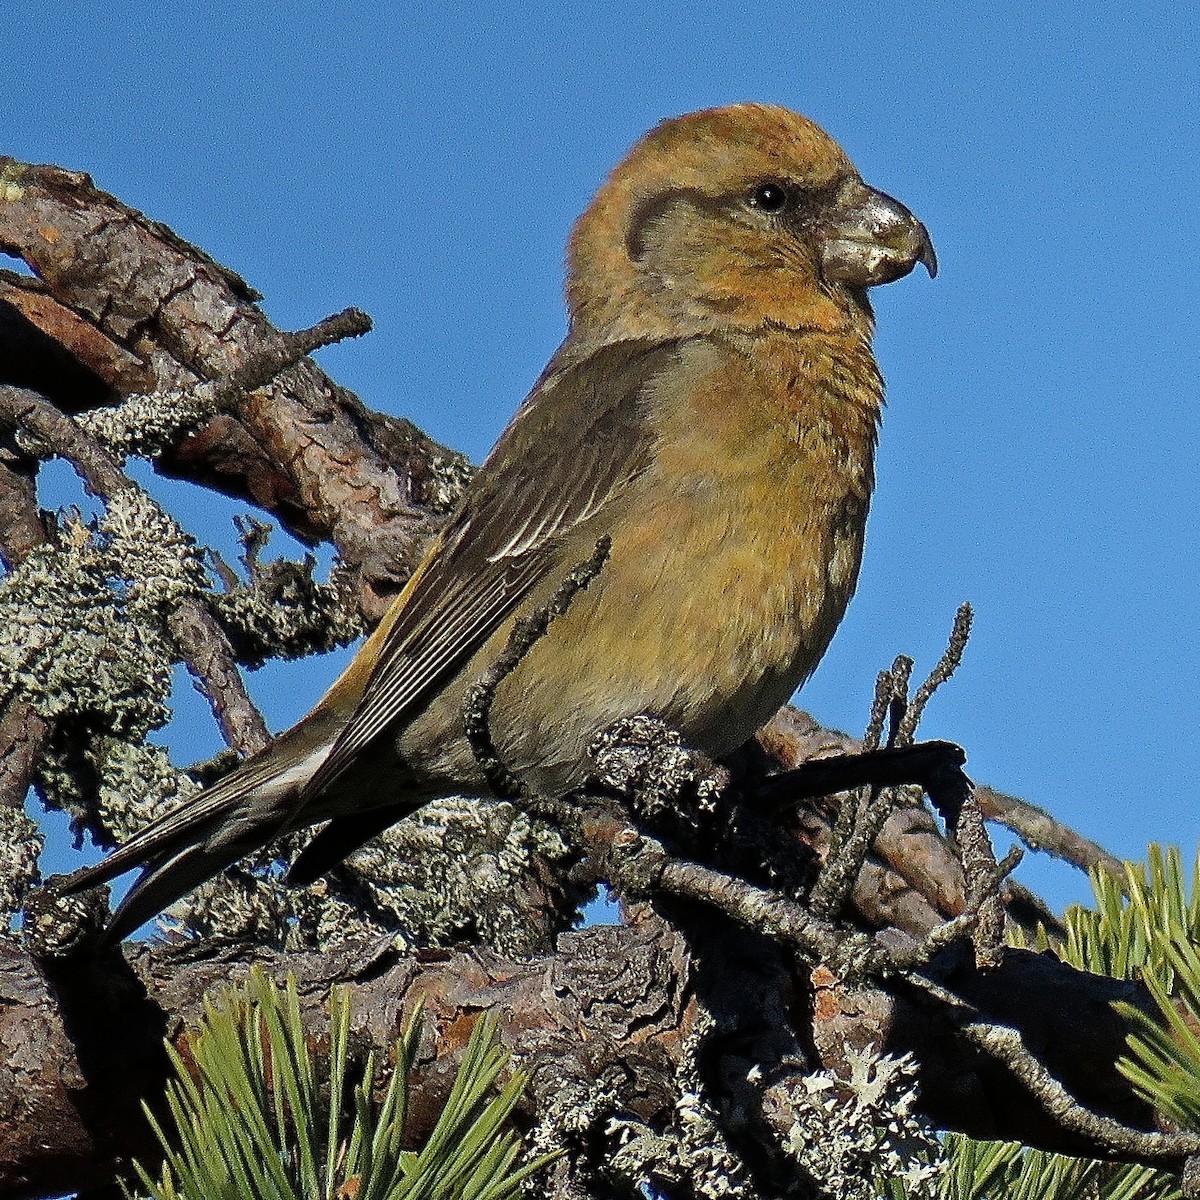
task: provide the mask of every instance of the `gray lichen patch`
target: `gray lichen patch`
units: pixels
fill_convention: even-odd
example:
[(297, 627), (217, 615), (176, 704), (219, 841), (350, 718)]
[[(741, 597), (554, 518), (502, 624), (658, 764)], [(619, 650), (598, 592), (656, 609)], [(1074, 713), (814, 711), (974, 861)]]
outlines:
[(345, 568), (335, 567), (327, 584), (314, 579), (312, 558), (300, 563), (283, 560), (254, 564), (249, 583), (209, 597), (210, 607), (229, 639), (238, 662), (253, 668), (275, 658), (292, 659), (329, 651), (348, 644), (365, 631), (357, 596), (356, 576)]
[(447, 797), (431, 803), (356, 854), (350, 861), (381, 909), (391, 913), (416, 944), (447, 946), (466, 940), (482, 940), (503, 953), (518, 954), (542, 951), (555, 931), (547, 929), (543, 875), (564, 871), (573, 853), (560, 832), (509, 803)]
[(130, 621), (129, 612), (156, 605), (158, 585), (166, 580), (142, 584), (130, 579), (131, 558), (154, 553), (148, 547), (131, 545), (121, 516), (116, 525), (91, 526), (74, 517), (64, 523), (58, 543), (37, 548), (0, 585), (0, 700), (25, 699), (42, 715), (53, 720), (76, 717), (91, 728), (137, 740), (169, 718), (166, 700), (170, 690), (171, 649), (159, 623)]
[(20, 910), (28, 890), (38, 881), (38, 860), (43, 844), (43, 839), (36, 823), (20, 809), (3, 807), (0, 810), (0, 861), (3, 865), (0, 875), (0, 920), (5, 930), (14, 914)]
[(151, 458), (177, 443), (181, 438), (194, 432), (228, 405), (228, 401), (222, 399), (218, 383), (205, 381), (191, 388), (130, 395), (117, 406), (99, 408), (80, 414), (76, 419), (83, 428), (111, 451), (121, 456), (132, 455)]
[(909, 1054), (899, 1057), (846, 1047), (849, 1077), (819, 1072), (768, 1092), (768, 1104), (791, 1117), (786, 1148), (828, 1200), (874, 1200), (889, 1193), (892, 1181), (901, 1181), (910, 1200), (933, 1200), (939, 1193), (938, 1181), (944, 1169), (944, 1155), (934, 1129), (916, 1114), (918, 1068)]

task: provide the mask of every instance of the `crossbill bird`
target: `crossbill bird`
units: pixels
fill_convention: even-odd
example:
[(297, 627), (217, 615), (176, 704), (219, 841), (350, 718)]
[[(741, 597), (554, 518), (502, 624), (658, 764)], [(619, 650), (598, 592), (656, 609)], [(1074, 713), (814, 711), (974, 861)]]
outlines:
[(217, 872), (286, 831), (326, 821), (292, 867), (290, 881), (309, 882), (367, 840), (436, 796), (490, 794), (463, 730), (463, 695), (501, 654), (515, 620), (547, 603), (570, 571), (608, 537), (612, 549), (602, 572), (497, 688), (489, 732), (504, 764), (538, 793), (560, 794), (584, 782), (591, 739), (620, 718), (649, 713), (679, 731), (691, 747), (719, 757), (746, 741), (813, 672), (846, 608), (860, 569), (883, 387), (871, 347), (873, 319), (866, 289), (901, 278), (921, 262), (934, 276), (936, 258), (927, 230), (904, 205), (865, 184), (841, 148), (810, 120), (777, 106), (738, 104), (666, 120), (641, 139), (601, 187), (568, 241), (568, 336), (478, 472), (455, 514), (372, 635), (314, 709), (273, 743), (70, 881), (75, 891), (141, 866), (142, 874), (112, 919), (107, 937), (118, 940)]

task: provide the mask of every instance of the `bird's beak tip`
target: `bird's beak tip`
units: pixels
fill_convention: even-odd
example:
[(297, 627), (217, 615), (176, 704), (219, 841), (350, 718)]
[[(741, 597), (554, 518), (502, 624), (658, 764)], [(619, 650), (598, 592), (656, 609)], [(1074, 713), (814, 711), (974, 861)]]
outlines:
[(922, 224), (923, 240), (917, 260), (924, 265), (931, 279), (936, 279), (939, 267), (936, 252), (928, 233)]

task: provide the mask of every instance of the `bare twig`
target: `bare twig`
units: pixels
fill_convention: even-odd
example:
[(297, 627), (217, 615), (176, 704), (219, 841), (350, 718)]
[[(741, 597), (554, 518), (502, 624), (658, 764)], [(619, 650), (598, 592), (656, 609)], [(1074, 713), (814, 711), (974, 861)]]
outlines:
[(1015, 1028), (986, 1022), (972, 1005), (939, 984), (918, 973), (907, 975), (908, 982), (946, 1006), (963, 1036), (978, 1048), (1006, 1066), (1025, 1086), (1040, 1105), (1061, 1127), (1117, 1154), (1129, 1156), (1141, 1161), (1178, 1160), (1200, 1153), (1200, 1135), (1152, 1132), (1132, 1128), (1114, 1119), (1095, 1112), (1079, 1103), (1026, 1047), (1019, 1032)]
[(70, 462), (92, 494), (104, 499), (134, 489), (138, 486), (125, 475), (113, 456), (83, 430), (74, 420), (37, 393), (13, 386), (0, 386), (0, 424), (25, 430), (41, 440), (55, 454)]
[(1029, 802), (984, 786), (976, 786), (975, 795), (985, 818), (1003, 825), (1018, 836), (1029, 848), (1050, 854), (1085, 871), (1101, 866), (1124, 887), (1126, 880), (1122, 861), (1101, 846), (1062, 823), (1045, 810)]
[(293, 334), (282, 334), (277, 346), (263, 347), (240, 367), (221, 381), (217, 394), (229, 401), (242, 393), (261, 387), (314, 351), (352, 337), (370, 334), (372, 326), (371, 318), (359, 308), (344, 308), (307, 329), (296, 330)]
[[(843, 799), (837, 816), (829, 850), (809, 900), (814, 911), (826, 916), (839, 912), (844, 907), (874, 843), (892, 812), (902, 803), (920, 800), (910, 789), (884, 788), (878, 782), (869, 787), (859, 787)], [(864, 743), (869, 753), (878, 745), (886, 715), (888, 727), (887, 750), (910, 747), (916, 727), (927, 701), (942, 682), (949, 678), (960, 661), (970, 629), (970, 607), (964, 604), (958, 611), (946, 651), (910, 704), (909, 693), (913, 660), (905, 655), (897, 656), (890, 669), (879, 675)], [(947, 798), (956, 813), (962, 808), (957, 799), (966, 790), (956, 784)]]
[(232, 592), (241, 585), (241, 580), (234, 569), (228, 564), (217, 549), (209, 547), (206, 552), (211, 571), (218, 577), (227, 594)]
[[(989, 907), (992, 901), (999, 899), (1002, 886), (1022, 860), (1023, 852), (1017, 847), (1012, 847), (993, 872), (975, 887), (967, 908), (964, 912), (933, 929), (920, 944), (911, 951), (895, 951), (896, 966), (909, 970), (928, 964), (942, 949), (968, 934), (976, 938), (982, 921), (993, 919)], [(999, 954), (993, 954), (983, 961), (977, 949), (977, 965), (992, 966), (998, 962)], [(988, 949), (992, 949), (998, 940), (994, 929), (990, 924), (986, 932)], [(1004, 933), (1001, 908), (1000, 934)]]
[[(0, 448), (0, 557), (10, 570), (16, 568), (32, 551), (46, 542), (49, 534), (38, 507), (32, 460), (16, 451), (15, 447)], [(53, 732), (53, 726), (22, 699), (12, 699), (0, 713), (0, 808), (22, 809), (35, 768)]]
[(890, 669), (878, 673), (876, 681), (875, 691), (870, 714), (862, 745), (864, 750), (871, 751), (879, 748), (893, 693), (893, 677)]
[[(862, 867), (862, 860), (851, 862), (853, 855), (848, 849), (858, 825), (862, 807), (874, 801), (878, 795), (878, 787), (873, 784), (862, 786), (843, 784), (841, 788), (829, 788), (830, 793), (850, 788), (838, 808), (831, 832), (829, 849), (808, 901), (815, 911), (827, 916), (839, 910)], [(864, 740), (865, 751), (871, 753), (879, 747), (884, 726), (895, 700), (895, 683), (893, 670), (878, 673), (873, 701)]]
[[(897, 803), (906, 798), (907, 793), (873, 782), (868, 786), (860, 786), (846, 796), (838, 813), (830, 848), (809, 899), (814, 911), (826, 916), (840, 912), (846, 903), (874, 842)], [(866, 741), (868, 745), (878, 742), (886, 712), (889, 728), (886, 751), (894, 751), (907, 709), (907, 695), (913, 662), (907, 656), (898, 656), (890, 669), (878, 677)]]
[(43, 717), (27, 702), (17, 699), (9, 702), (0, 715), (0, 807), (21, 810), (37, 765), (53, 731), (53, 725)]
[(248, 577), (253, 579), (259, 570), (260, 557), (269, 540), (273, 530), (271, 525), (251, 516), (244, 516), (235, 519), (235, 524), (243, 549), (241, 561)]
[(888, 720), (889, 730), (886, 745), (890, 747), (905, 743), (898, 741), (898, 734), (908, 708), (908, 693), (914, 661), (907, 655), (898, 655), (894, 661), (891, 670), (886, 673), (890, 679), (890, 692), (888, 710)]
[(1003, 951), (1004, 919), (1003, 899), (994, 881), (998, 878), (999, 869), (981, 811), (972, 789), (958, 810), (958, 818), (953, 827), (967, 883), (968, 911), (978, 912), (978, 919), (973, 935), (977, 964), (982, 967), (996, 966)]
[(951, 677), (961, 662), (970, 634), (973, 618), (973, 611), (969, 603), (963, 603), (957, 610), (947, 647), (938, 663), (928, 677), (920, 686), (909, 704), (898, 732), (898, 744), (906, 744), (912, 741), (926, 705), (937, 689)]
[(352, 337), (362, 336), (372, 329), (372, 319), (358, 308), (348, 308), (326, 318), (308, 329), (281, 334), (277, 343), (262, 346), (236, 370), (218, 380), (213, 397), (214, 410), (219, 411), (243, 395), (267, 384), (314, 350)]
[(666, 895), (709, 904), (754, 930), (768, 934), (809, 964), (823, 963), (844, 980), (866, 974), (886, 975), (893, 972), (891, 953), (869, 935), (840, 926), (810, 911), (806, 906), (773, 890), (760, 888), (711, 867), (670, 857), (657, 840), (647, 837), (631, 827), (602, 821), (584, 823), (585, 834), (593, 849), (606, 861), (613, 884), (626, 895)]

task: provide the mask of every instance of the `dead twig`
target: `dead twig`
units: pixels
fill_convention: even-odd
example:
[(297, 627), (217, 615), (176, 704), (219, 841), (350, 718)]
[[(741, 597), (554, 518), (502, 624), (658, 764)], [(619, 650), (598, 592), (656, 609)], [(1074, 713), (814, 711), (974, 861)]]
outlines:
[(612, 541), (606, 536), (597, 541), (594, 554), (566, 575), (549, 602), (516, 622), (503, 652), (479, 680), (468, 688), (463, 701), (463, 722), (466, 735), (474, 756), (494, 794), (499, 798), (518, 799), (527, 798), (527, 789), (502, 760), (491, 737), (490, 716), (498, 687), (546, 633), (554, 621), (567, 612), (576, 595), (596, 577), (607, 560)]
[[(837, 814), (829, 851), (809, 899), (813, 910), (827, 917), (842, 911), (875, 841), (895, 807), (907, 800), (919, 799), (903, 789), (874, 783), (869, 786), (858, 786), (845, 797)], [(885, 719), (888, 725), (887, 751), (911, 747), (912, 737), (925, 706), (939, 685), (950, 677), (959, 663), (969, 634), (971, 611), (966, 604), (959, 607), (946, 651), (910, 703), (909, 691), (913, 661), (905, 655), (897, 656), (890, 669), (879, 674), (864, 743), (867, 754), (873, 752), (879, 744)], [(960, 797), (970, 789), (964, 774), (942, 800), (956, 810), (961, 807)], [(842, 791), (851, 785), (843, 783), (830, 791)]]
[(977, 1048), (1005, 1065), (1062, 1129), (1077, 1134), (1114, 1153), (1144, 1162), (1169, 1161), (1173, 1163), (1200, 1153), (1200, 1135), (1189, 1133), (1163, 1133), (1136, 1129), (1094, 1111), (1079, 1103), (1026, 1047), (1019, 1032), (1013, 1027), (986, 1022), (973, 1006), (933, 980), (915, 972), (906, 976), (908, 983), (944, 1005), (960, 1033)]
[(909, 702), (897, 731), (897, 745), (911, 744), (927, 703), (939, 687), (950, 679), (960, 664), (969, 638), (973, 621), (973, 611), (969, 603), (963, 603), (957, 610), (946, 649), (937, 664)]

